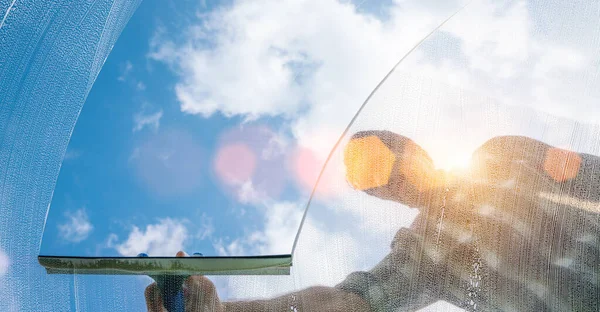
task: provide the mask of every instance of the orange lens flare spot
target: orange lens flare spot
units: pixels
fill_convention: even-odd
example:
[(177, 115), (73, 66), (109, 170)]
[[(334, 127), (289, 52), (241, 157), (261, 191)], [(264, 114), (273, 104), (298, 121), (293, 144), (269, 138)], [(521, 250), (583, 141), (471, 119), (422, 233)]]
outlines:
[(544, 165), (544, 170), (557, 182), (563, 182), (575, 178), (579, 171), (582, 161), (581, 156), (574, 152), (556, 148), (550, 148), (546, 154)]
[(396, 157), (382, 141), (375, 135), (351, 140), (347, 145), (344, 154), (344, 161), (346, 169), (346, 176), (349, 183), (357, 190), (364, 190), (382, 186), (388, 183)]

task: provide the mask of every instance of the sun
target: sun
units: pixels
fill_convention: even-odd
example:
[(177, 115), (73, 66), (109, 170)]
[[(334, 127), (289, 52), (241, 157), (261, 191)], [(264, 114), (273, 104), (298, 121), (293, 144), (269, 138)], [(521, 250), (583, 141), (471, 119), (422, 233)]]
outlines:
[(434, 163), (437, 169), (440, 169), (448, 171), (459, 170), (464, 170), (469, 168), (471, 164), (471, 153), (455, 153), (453, 154), (447, 154), (444, 158), (437, 161), (434, 160)]
[(435, 168), (446, 171), (462, 171), (470, 169), (472, 158), (472, 153), (470, 149), (464, 148), (459, 148), (455, 146), (454, 148), (435, 148), (427, 151), (430, 157), (431, 157), (434, 163)]

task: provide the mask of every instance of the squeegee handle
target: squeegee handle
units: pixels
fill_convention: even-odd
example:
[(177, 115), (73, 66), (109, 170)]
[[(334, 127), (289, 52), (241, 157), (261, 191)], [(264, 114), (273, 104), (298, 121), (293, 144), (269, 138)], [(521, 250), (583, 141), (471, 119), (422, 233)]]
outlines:
[(163, 294), (164, 303), (167, 310), (167, 311), (172, 312), (184, 312), (185, 310), (183, 291), (179, 291), (175, 296), (168, 297), (170, 296), (164, 296)]
[[(184, 292), (182, 286), (184, 282), (190, 275), (155, 275), (157, 276), (149, 276), (155, 280), (159, 289), (160, 289), (164, 307), (166, 308), (168, 312), (185, 312), (185, 307)], [(137, 257), (148, 257), (147, 253), (140, 253)], [(195, 252), (192, 257), (202, 257), (202, 254)]]
[(164, 306), (168, 312), (184, 312), (185, 310), (184, 293), (182, 287), (182, 285), (187, 276), (171, 275), (164, 275), (162, 276), (153, 276), (157, 283), (158, 288), (160, 289), (163, 301)]
[(161, 289), (162, 293), (163, 300), (165, 308), (170, 312), (184, 312), (185, 310), (184, 295), (183, 290), (180, 285), (179, 288), (176, 292), (171, 291), (167, 288), (168, 289)]

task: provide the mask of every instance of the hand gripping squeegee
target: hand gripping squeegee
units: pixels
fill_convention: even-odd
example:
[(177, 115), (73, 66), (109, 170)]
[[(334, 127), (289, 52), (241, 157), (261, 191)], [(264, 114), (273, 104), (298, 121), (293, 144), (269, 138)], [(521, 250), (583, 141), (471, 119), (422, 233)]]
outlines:
[(156, 281), (157, 285), (161, 291), (165, 308), (170, 312), (184, 312), (184, 302), (182, 284), (187, 277), (194, 275), (289, 275), (292, 264), (292, 254), (259, 256), (215, 257), (205, 257), (196, 252), (192, 257), (150, 257), (145, 254), (141, 254), (137, 257), (84, 257), (38, 256), (39, 263), (46, 268), (47, 274), (77, 274), (100, 275), (147, 275)]

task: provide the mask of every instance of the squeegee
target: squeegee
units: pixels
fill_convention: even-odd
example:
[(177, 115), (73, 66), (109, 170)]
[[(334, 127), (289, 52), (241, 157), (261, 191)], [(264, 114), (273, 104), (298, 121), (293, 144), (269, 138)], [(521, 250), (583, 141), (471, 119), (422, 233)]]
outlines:
[(38, 261), (46, 270), (48, 274), (73, 274), (96, 275), (147, 275), (156, 281), (157, 285), (161, 291), (165, 308), (170, 312), (179, 312), (185, 310), (182, 286), (185, 279), (194, 275), (289, 275), (292, 264), (292, 254), (257, 256), (218, 257), (205, 257), (197, 253), (190, 257), (151, 257), (145, 254), (141, 254), (136, 257), (86, 257), (38, 256)]

